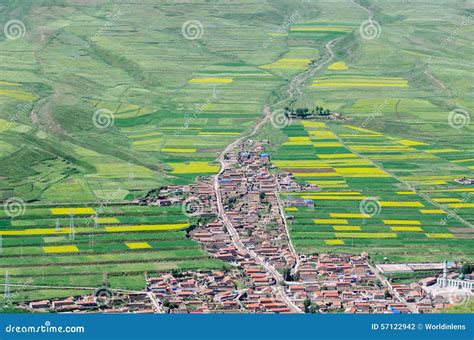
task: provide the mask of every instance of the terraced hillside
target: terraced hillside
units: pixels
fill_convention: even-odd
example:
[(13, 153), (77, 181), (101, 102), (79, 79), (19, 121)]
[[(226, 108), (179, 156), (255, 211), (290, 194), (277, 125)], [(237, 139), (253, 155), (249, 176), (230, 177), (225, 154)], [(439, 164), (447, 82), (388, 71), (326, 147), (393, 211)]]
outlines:
[(268, 140), (272, 165), (292, 172), (301, 181), (319, 185), (322, 190), (298, 196), (314, 201), (314, 208), (291, 207), (287, 210), (293, 243), (300, 254), (367, 251), (375, 261), (412, 261), (473, 260), (474, 187), (460, 184), (456, 179), (474, 177), (473, 125), (470, 121), (473, 110), (473, 7), (470, 1), (443, 2), (421, 1), (283, 1), (199, 1), (187, 2), (127, 1), (0, 1), (0, 62), (0, 197), (5, 209), (0, 210), (1, 273), (17, 300), (70, 295), (61, 286), (89, 290), (107, 281), (114, 288), (143, 289), (145, 272), (187, 269), (213, 269), (223, 267), (185, 234), (191, 222), (178, 207), (143, 207), (130, 202), (163, 185), (192, 183), (199, 176), (215, 175), (221, 169), (216, 159), (226, 147), (253, 128), (267, 106), (273, 111), (322, 108), (342, 115), (336, 119), (292, 119), (274, 114), (255, 139)]

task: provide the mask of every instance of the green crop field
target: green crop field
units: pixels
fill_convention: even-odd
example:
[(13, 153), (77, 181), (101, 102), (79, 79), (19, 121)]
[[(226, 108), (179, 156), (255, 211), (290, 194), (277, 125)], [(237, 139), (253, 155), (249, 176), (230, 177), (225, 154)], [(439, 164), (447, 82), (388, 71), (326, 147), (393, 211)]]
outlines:
[[(113, 288), (144, 289), (146, 272), (188, 269), (215, 269), (223, 266), (185, 233), (191, 222), (178, 207), (135, 206), (132, 201), (161, 186), (194, 183), (198, 177), (215, 175), (220, 168), (216, 158), (228, 145), (252, 129), (268, 105), (272, 110), (322, 107), (343, 115), (345, 119), (295, 119), (281, 127), (267, 123), (255, 138), (270, 140), (269, 152), (275, 168), (293, 172), (298, 181), (318, 185), (323, 190), (303, 193), (281, 193), (284, 201), (295, 197), (314, 200), (314, 208), (288, 208), (290, 235), (299, 254), (331, 252), (368, 252), (373, 260), (394, 262), (415, 261), (474, 260), (474, 186), (459, 184), (456, 179), (474, 177), (474, 131), (473, 6), (469, 1), (413, 2), (385, 0), (211, 1), (86, 1), (0, 1), (0, 116), (0, 199), (5, 209), (0, 209), (0, 278), (8, 277), (17, 301), (66, 296), (81, 289), (89, 291), (107, 281)], [(307, 71), (315, 71), (299, 82), (293, 80)], [(377, 24), (368, 21), (367, 7)]]

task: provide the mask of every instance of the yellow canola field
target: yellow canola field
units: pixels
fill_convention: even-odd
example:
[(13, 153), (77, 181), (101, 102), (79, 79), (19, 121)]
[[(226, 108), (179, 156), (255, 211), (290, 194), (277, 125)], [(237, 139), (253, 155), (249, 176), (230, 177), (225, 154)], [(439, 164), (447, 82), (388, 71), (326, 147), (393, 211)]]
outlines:
[(345, 219), (314, 219), (313, 222), (317, 224), (348, 224), (348, 221)]
[(421, 225), (420, 221), (416, 220), (383, 220), (384, 224), (389, 225)]
[(439, 239), (453, 238), (454, 236), (453, 234), (449, 233), (426, 233), (425, 235), (429, 238), (441, 238)]
[(219, 171), (219, 166), (209, 165), (209, 162), (197, 161), (195, 162), (172, 163), (168, 163), (173, 169), (172, 173), (175, 174), (201, 173), (213, 173)]
[(325, 128), (327, 127), (325, 123), (321, 122), (305, 121), (302, 122), (302, 123), (305, 129), (320, 128)]
[(421, 202), (415, 201), (411, 202), (393, 201), (381, 201), (379, 202), (382, 207), (424, 207), (424, 206)]
[(0, 90), (0, 96), (4, 96), (19, 100), (26, 101), (31, 101), (37, 98), (37, 96), (29, 92), (22, 91), (16, 90)]
[(344, 241), (342, 240), (326, 240), (324, 241), (326, 245), (344, 245)]
[(452, 204), (448, 204), (449, 207), (454, 208), (474, 208), (474, 203), (456, 203)]
[(386, 172), (380, 169), (376, 168), (334, 168), (335, 171), (340, 175), (346, 177), (390, 177), (390, 175)]
[(130, 249), (148, 249), (152, 248), (150, 244), (146, 242), (125, 242), (126, 246)]
[(461, 150), (458, 150), (450, 148), (445, 148), (447, 149), (437, 149), (425, 150), (426, 153), (434, 154), (441, 153), (445, 153), (458, 152)]
[(97, 222), (100, 224), (110, 224), (119, 223), (119, 220), (117, 218), (113, 217), (101, 217), (97, 219)]
[(420, 209), (420, 212), (423, 214), (446, 214), (446, 212), (440, 209)]
[(429, 145), (429, 144), (422, 142), (410, 140), (399, 140), (396, 142), (405, 146), (416, 146), (425, 145)]
[(334, 76), (330, 77), (321, 77), (314, 80), (311, 86), (314, 87), (409, 87), (408, 81), (402, 78), (379, 77), (359, 76)]
[(93, 208), (83, 207), (81, 208), (51, 208), (50, 210), (53, 215), (91, 215), (96, 213), (96, 212)]
[(361, 132), (375, 136), (383, 136), (383, 134), (372, 130), (366, 129), (363, 128), (350, 125), (344, 125), (344, 127), (348, 128), (355, 131)]
[(341, 61), (337, 62), (335, 62), (328, 67), (328, 70), (339, 71), (344, 71), (349, 69), (349, 68), (345, 62)]
[(393, 231), (397, 231), (404, 232), (402, 231), (411, 232), (421, 232), (424, 230), (420, 227), (405, 227), (399, 226), (401, 227), (391, 227), (391, 230)]
[(62, 253), (79, 252), (79, 250), (77, 247), (77, 246), (72, 245), (68, 245), (66, 246), (47, 246), (43, 247), (44, 254), (45, 253)]
[(359, 226), (333, 226), (333, 229), (336, 231), (360, 231), (361, 229), (361, 227)]

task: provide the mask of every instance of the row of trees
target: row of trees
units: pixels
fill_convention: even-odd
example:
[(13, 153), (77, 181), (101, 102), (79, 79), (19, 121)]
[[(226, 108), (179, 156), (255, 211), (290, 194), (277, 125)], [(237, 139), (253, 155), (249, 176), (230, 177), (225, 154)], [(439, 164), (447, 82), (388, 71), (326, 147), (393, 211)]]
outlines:
[(327, 116), (331, 114), (331, 111), (328, 109), (324, 109), (323, 107), (317, 106), (314, 109), (310, 110), (307, 108), (297, 108), (295, 109), (287, 107), (284, 108), (285, 115), (288, 117), (290, 116), (294, 117), (303, 118), (303, 119), (309, 116), (319, 115), (322, 116)]

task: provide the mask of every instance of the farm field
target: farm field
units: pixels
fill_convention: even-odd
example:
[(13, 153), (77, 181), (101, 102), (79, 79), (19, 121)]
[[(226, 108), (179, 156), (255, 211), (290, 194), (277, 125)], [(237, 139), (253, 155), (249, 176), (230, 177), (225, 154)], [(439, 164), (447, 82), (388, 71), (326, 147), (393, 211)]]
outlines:
[[(349, 125), (335, 125), (328, 123), (302, 120), (294, 123), (283, 130), (288, 136), (288, 141), (282, 143), (273, 159), (273, 164), (280, 168), (292, 172), (297, 179), (321, 186), (321, 191), (284, 194), (284, 199), (302, 198), (313, 201), (314, 207), (289, 207), (285, 213), (290, 216), (291, 236), (298, 251), (307, 254), (314, 254), (326, 251), (357, 252), (368, 252), (376, 262), (388, 260), (393, 262), (416, 261), (441, 261), (446, 258), (455, 258), (461, 260), (472, 260), (474, 256), (472, 246), (474, 231), (470, 226), (474, 218), (474, 188), (461, 186), (454, 179), (472, 176), (472, 170), (467, 167), (450, 166), (452, 155), (462, 151), (444, 148), (442, 153), (427, 143), (387, 136), (382, 133)], [(436, 175), (431, 175), (424, 169), (432, 166), (434, 161), (438, 168), (446, 167), (449, 171)]]
[[(268, 151), (275, 169), (291, 172), (299, 182), (318, 185), (322, 191), (281, 194), (283, 201), (299, 198), (314, 201), (314, 207), (287, 207), (292, 242), (300, 255), (340, 252), (368, 253), (374, 262), (474, 260), (474, 186), (460, 184), (456, 179), (474, 177), (473, 123), (474, 91), (472, 4), (466, 1), (436, 3), (429, 1), (395, 3), (391, 0), (341, 1), (224, 1), (160, 2), (148, 0), (136, 2), (40, 1), (2, 1), (0, 11), (3, 32), (0, 36), (0, 199), (4, 209), (0, 209), (0, 281), (9, 282), (15, 301), (68, 296), (93, 289), (106, 282), (113, 288), (143, 290), (148, 272), (194, 269), (220, 269), (223, 265), (185, 234), (193, 220), (184, 215), (180, 206), (134, 206), (133, 201), (162, 186), (189, 184), (217, 174), (221, 166), (217, 159), (225, 148), (252, 129), (269, 107), (273, 114), (287, 108), (323, 108), (342, 116), (334, 119), (286, 119), (283, 125), (271, 119), (253, 139), (270, 140)], [(9, 37), (5, 32), (10, 21), (20, 20), (20, 36)], [(373, 33), (363, 31), (370, 14), (378, 24)], [(19, 214), (9, 214), (10, 200), (20, 205)]]
[(161, 271), (195, 269), (221, 269), (224, 263), (210, 257), (197, 243), (186, 237), (186, 229), (189, 225), (187, 218), (183, 215), (179, 207), (143, 207), (127, 205), (111, 205), (107, 206), (80, 206), (55, 207), (37, 206), (29, 208), (21, 218), (11, 220), (1, 211), (0, 216), (0, 234), (1, 240), (0, 275), (7, 278), (13, 290), (18, 286), (14, 299), (19, 301), (33, 297), (56, 297), (67, 296), (79, 291), (90, 292), (105, 283), (116, 289), (129, 289), (142, 290), (145, 284), (145, 276), (147, 272), (154, 273)]

